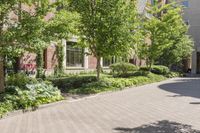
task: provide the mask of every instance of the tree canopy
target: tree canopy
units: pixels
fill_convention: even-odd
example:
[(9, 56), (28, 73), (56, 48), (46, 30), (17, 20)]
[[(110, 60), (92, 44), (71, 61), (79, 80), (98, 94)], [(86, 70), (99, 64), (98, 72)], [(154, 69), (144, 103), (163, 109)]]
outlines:
[[(164, 5), (161, 8), (159, 4), (156, 4), (151, 10), (150, 8), (150, 13), (153, 14), (152, 18), (146, 20), (144, 26), (143, 25), (143, 30), (146, 34), (146, 38), (150, 39), (147, 43), (146, 45), (141, 45), (140, 49), (140, 53), (144, 53), (143, 56), (147, 56), (144, 58), (146, 58), (150, 66), (157, 60), (162, 56), (164, 56), (164, 52), (170, 50), (172, 49), (170, 48), (178, 48), (179, 50), (176, 52), (180, 52), (180, 48), (179, 46), (181, 45), (185, 47), (181, 47), (183, 51), (183, 49), (188, 50), (188, 52), (191, 52), (191, 48), (189, 50), (188, 47), (193, 47), (192, 46), (192, 44), (190, 40), (186, 35), (188, 27), (187, 26), (183, 20), (181, 12), (182, 12), (182, 8), (172, 3)], [(179, 58), (179, 60), (184, 55), (180, 54), (176, 54), (174, 58)]]
[(73, 10), (77, 11), (80, 15), (80, 25), (79, 30), (81, 34), (82, 39), (85, 43), (84, 42), (84, 46), (88, 47), (90, 51), (97, 59), (97, 76), (99, 79), (100, 67), (100, 62), (101, 58), (120, 55), (124, 53), (124, 51), (129, 51), (131, 45), (133, 41), (132, 31), (134, 27), (136, 12), (135, 1), (133, 0), (80, 0), (70, 0), (70, 4)]

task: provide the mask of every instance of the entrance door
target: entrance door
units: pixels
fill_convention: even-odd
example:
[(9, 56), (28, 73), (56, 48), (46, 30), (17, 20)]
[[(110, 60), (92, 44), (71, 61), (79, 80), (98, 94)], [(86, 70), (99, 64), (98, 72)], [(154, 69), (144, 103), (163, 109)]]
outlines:
[(197, 74), (200, 74), (200, 52), (197, 52)]

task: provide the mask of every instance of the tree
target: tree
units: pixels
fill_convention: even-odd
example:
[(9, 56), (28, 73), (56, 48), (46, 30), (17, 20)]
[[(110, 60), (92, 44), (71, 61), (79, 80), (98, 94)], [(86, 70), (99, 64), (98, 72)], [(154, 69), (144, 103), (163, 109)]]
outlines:
[(176, 43), (175, 43), (169, 47), (165, 48), (162, 55), (161, 56), (158, 60), (159, 63), (166, 66), (171, 67), (173, 65), (181, 63), (183, 59), (187, 59), (191, 57), (192, 52), (193, 48), (193, 44), (194, 44), (190, 37), (187, 35), (183, 35), (182, 37), (178, 39)]
[[(44, 18), (50, 10), (52, 6), (49, 6), (49, 4), (48, 0), (41, 0), (37, 1), (33, 0), (32, 1), (28, 0), (14, 0), (6, 1), (8, 0), (4, 0), (0, 1), (0, 56), (3, 58), (4, 62), (4, 67), (6, 63), (6, 58), (10, 58), (18, 57), (26, 51), (32, 51), (30, 52), (36, 51), (43, 48), (48, 40), (43, 31), (46, 24), (46, 22)], [(32, 12), (23, 9), (22, 6), (23, 5), (29, 6), (34, 5), (34, 11)], [(4, 81), (4, 74), (0, 73), (1, 80)]]
[(144, 45), (140, 48), (145, 54), (150, 70), (152, 65), (152, 64), (162, 56), (163, 52), (167, 49), (168, 49), (174, 45), (179, 45), (180, 41), (185, 39), (185, 35), (187, 31), (187, 26), (184, 22), (181, 13), (182, 9), (174, 3), (167, 4), (163, 6), (160, 6), (158, 2), (150, 11), (150, 13), (153, 14), (152, 18), (147, 20), (146, 21), (143, 28), (146, 34), (146, 37), (150, 39), (150, 40), (149, 44)]
[(4, 53), (6, 53), (6, 50), (9, 49), (9, 45), (8, 47), (7, 45), (11, 44), (12, 41), (10, 39), (12, 35), (12, 32), (6, 32), (8, 31), (7, 28), (8, 26), (12, 25), (10, 18), (8, 17), (12, 10), (13, 11), (17, 11), (16, 6), (19, 1), (15, 0), (11, 0), (9, 1), (5, 0), (1, 0), (0, 3), (0, 82), (0, 92), (4, 91), (4, 73), (4, 68), (5, 58)]
[(112, 56), (118, 56), (128, 51), (129, 51), (130, 47), (132, 43), (132, 31), (134, 27), (134, 23), (136, 14), (136, 10), (135, 1), (133, 0), (80, 0), (70, 0), (70, 4), (72, 8), (80, 14), (80, 20), (81, 26), (80, 24), (79, 30), (81, 34), (82, 40), (86, 43), (82, 44), (90, 49), (89, 50), (93, 56), (97, 58), (97, 78), (99, 81), (101, 69), (101, 64), (100, 62), (102, 57), (105, 58)]

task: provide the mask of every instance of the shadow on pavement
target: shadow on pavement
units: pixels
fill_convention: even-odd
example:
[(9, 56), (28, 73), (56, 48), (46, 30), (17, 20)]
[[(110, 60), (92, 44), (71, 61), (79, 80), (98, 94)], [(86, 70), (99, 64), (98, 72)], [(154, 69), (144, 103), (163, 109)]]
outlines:
[(118, 127), (114, 129), (116, 131), (114, 132), (121, 133), (200, 133), (200, 130), (198, 130), (192, 129), (192, 126), (179, 123), (167, 121), (168, 120), (162, 120), (164, 121), (159, 121), (159, 122), (146, 125), (143, 125), (139, 127), (133, 128), (128, 128)]
[(200, 98), (200, 78), (184, 78), (182, 79), (177, 79), (176, 78), (175, 83), (173, 83), (163, 84), (158, 87), (161, 89), (169, 92), (176, 93), (173, 95), (168, 96), (170, 97), (178, 97), (187, 96), (196, 98)]

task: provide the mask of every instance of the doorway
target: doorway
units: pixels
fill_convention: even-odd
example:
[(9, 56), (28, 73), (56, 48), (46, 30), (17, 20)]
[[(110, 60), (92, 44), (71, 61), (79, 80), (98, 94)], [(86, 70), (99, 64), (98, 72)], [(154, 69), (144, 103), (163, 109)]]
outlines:
[(200, 74), (200, 52), (197, 52), (197, 74)]

